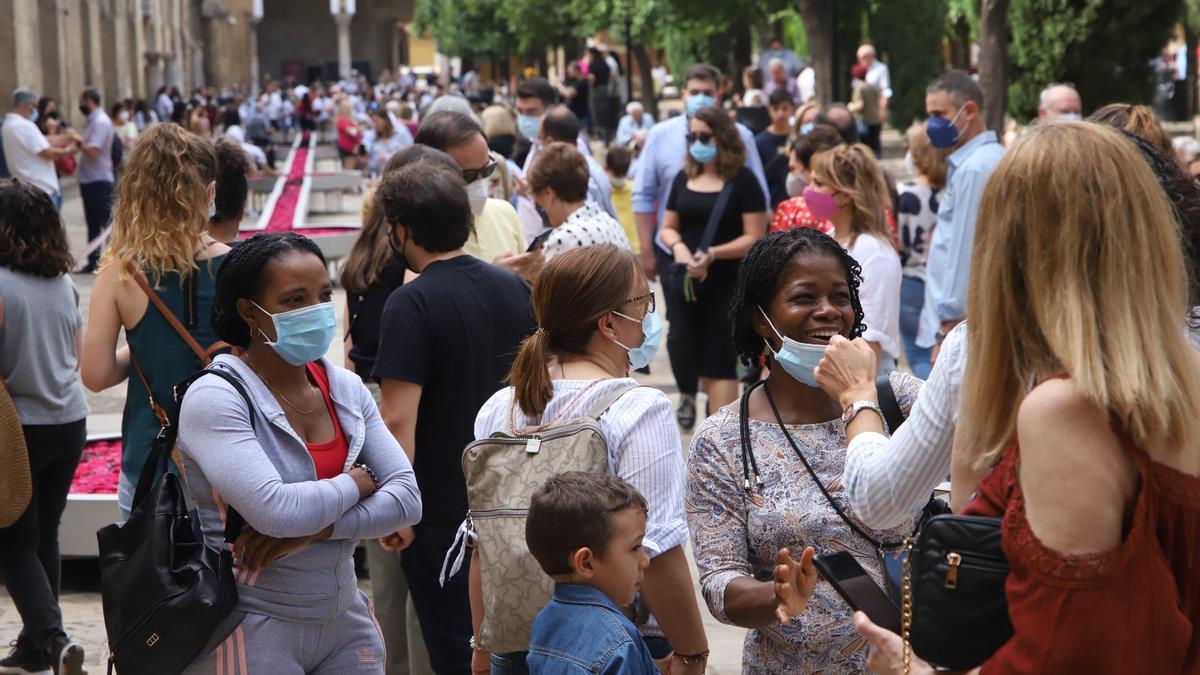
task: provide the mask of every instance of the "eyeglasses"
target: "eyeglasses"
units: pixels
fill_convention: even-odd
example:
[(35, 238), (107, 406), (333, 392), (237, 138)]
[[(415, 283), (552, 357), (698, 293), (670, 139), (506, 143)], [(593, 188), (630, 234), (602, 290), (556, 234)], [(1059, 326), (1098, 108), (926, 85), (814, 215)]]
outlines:
[(489, 163), (478, 169), (463, 170), (461, 174), (463, 179), (467, 184), (472, 183), (481, 178), (485, 179), (490, 177), (494, 172), (499, 164), (495, 161), (489, 161)]
[(645, 294), (630, 298), (621, 303), (622, 306), (644, 300), (648, 298), (649, 300), (647, 313), (654, 313), (656, 306), (655, 295), (653, 289)]
[(697, 133), (689, 132), (686, 136), (686, 141), (690, 144), (695, 142), (698, 140), (701, 144), (707, 145), (711, 143), (714, 137), (712, 133), (704, 132)]

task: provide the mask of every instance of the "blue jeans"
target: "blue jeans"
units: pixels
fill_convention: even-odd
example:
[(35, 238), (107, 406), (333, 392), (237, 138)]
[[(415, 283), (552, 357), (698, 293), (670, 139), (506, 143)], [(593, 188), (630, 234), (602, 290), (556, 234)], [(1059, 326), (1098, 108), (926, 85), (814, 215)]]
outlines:
[(932, 348), (924, 348), (917, 346), (916, 339), (925, 298), (925, 281), (905, 275), (902, 279), (900, 317), (900, 330), (904, 344), (907, 359), (914, 374), (921, 379), (928, 379), (932, 367), (930, 361)]

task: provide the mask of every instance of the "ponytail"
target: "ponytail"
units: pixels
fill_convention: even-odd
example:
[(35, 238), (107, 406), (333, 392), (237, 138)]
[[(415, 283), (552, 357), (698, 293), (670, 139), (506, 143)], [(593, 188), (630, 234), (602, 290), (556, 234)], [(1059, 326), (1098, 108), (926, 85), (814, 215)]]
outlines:
[(543, 413), (553, 396), (553, 387), (548, 370), (549, 354), (548, 343), (549, 337), (545, 329), (539, 327), (535, 332), (524, 340), (508, 377), (508, 383), (514, 387), (516, 400), (526, 416), (533, 418), (539, 417)]

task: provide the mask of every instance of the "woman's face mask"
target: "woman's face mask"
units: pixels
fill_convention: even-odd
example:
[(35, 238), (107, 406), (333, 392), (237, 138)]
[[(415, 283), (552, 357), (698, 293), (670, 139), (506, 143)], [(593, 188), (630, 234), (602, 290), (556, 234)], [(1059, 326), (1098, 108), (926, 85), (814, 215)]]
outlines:
[(337, 326), (336, 311), (333, 302), (325, 302), (282, 313), (272, 314), (257, 304), (251, 301), (259, 310), (271, 317), (276, 333), (276, 340), (273, 342), (260, 330), (265, 343), (273, 348), (285, 361), (294, 366), (298, 366), (318, 360), (324, 356), (336, 334)]

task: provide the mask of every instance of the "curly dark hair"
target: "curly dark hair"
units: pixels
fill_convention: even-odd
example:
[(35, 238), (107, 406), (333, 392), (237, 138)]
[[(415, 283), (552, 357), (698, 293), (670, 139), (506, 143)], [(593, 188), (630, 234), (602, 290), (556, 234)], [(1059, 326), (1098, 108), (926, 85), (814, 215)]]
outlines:
[(251, 339), (250, 329), (237, 311), (237, 300), (242, 299), (252, 299), (262, 284), (262, 272), (269, 262), (293, 251), (310, 252), (322, 261), (323, 266), (327, 262), (321, 250), (311, 239), (292, 232), (279, 233), (260, 233), (243, 242), (229, 252), (220, 266), (216, 278), (211, 317), (212, 326), (220, 339), (234, 346), (245, 348), (249, 346)]
[(55, 278), (72, 270), (76, 263), (70, 253), (69, 244), (61, 218), (47, 194), (39, 188), (29, 183), (15, 179), (0, 179), (0, 266), (22, 273), (45, 278)]
[(840, 262), (845, 272), (855, 318), (850, 337), (854, 338), (865, 332), (864, 315), (859, 296), (859, 289), (862, 282), (860, 265), (831, 237), (811, 228), (797, 228), (790, 231), (770, 233), (752, 246), (741, 262), (730, 310), (734, 346), (742, 363), (755, 368), (764, 348), (763, 337), (754, 330), (753, 319), (759, 306), (767, 307), (779, 287), (781, 274), (790, 260), (795, 256), (807, 253), (818, 253), (832, 256)]

